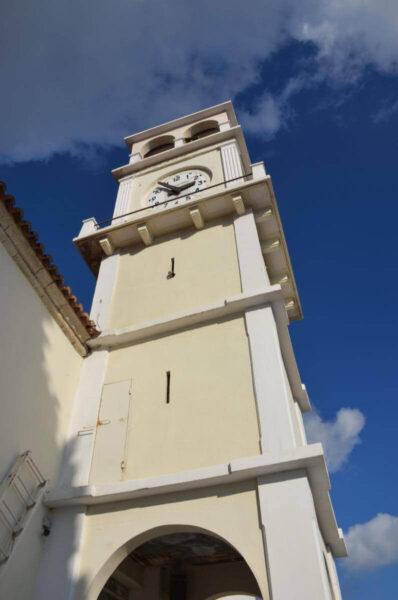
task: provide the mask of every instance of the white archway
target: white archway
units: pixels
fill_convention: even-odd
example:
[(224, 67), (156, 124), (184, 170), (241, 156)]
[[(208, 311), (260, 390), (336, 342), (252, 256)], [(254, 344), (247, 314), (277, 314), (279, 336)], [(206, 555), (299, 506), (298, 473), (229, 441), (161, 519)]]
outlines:
[[(167, 562), (165, 540), (170, 544), (170, 538), (176, 537), (176, 541), (189, 539), (201, 542), (193, 551), (195, 560), (202, 552), (203, 558), (200, 566), (187, 563), (183, 560), (180, 567), (184, 572), (185, 579), (189, 578), (190, 593), (186, 598), (190, 600), (206, 600), (220, 598), (230, 598), (230, 600), (243, 600), (259, 598), (260, 590), (257, 580), (247, 562), (238, 550), (228, 541), (213, 532), (195, 526), (168, 525), (154, 528), (141, 534), (127, 542), (109, 557), (97, 574), (92, 582), (86, 600), (96, 600), (100, 597), (109, 598), (106, 590), (117, 587), (122, 590), (126, 580), (126, 566), (135, 568), (132, 561), (138, 560), (138, 564), (145, 559), (145, 548), (152, 548), (158, 543), (163, 544), (160, 556), (166, 556), (163, 560)], [(147, 585), (144, 580), (139, 584), (142, 589), (135, 593), (140, 600), (156, 600), (156, 593), (147, 589)], [(218, 549), (223, 548), (234, 562), (229, 565), (227, 559), (223, 558), (224, 563), (219, 564), (211, 554), (215, 552), (213, 545)], [(141, 576), (151, 580), (153, 585), (155, 569), (151, 563), (145, 567), (147, 574)], [(209, 554), (206, 556), (206, 545), (205, 539), (209, 540)], [(174, 564), (175, 558), (170, 555), (170, 564)], [(184, 558), (187, 547), (182, 547), (182, 551)], [(124, 597), (120, 592), (120, 598)]]

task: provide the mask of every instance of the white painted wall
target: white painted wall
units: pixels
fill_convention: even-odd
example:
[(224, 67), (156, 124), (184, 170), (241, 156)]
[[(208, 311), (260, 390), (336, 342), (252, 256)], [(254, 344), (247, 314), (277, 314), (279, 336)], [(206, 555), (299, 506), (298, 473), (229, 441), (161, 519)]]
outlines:
[[(0, 328), (1, 334), (0, 357), (1, 407), (0, 432), (0, 481), (6, 476), (19, 454), (31, 449), (33, 458), (44, 475), (53, 486), (57, 477), (79, 373), (82, 360), (52, 317), (14, 261), (0, 243)], [(0, 569), (0, 597), (12, 600), (27, 600), (31, 598), (31, 590), (45, 540), (41, 535), (43, 512), (41, 505), (31, 509), (25, 528), (17, 538), (11, 557)]]

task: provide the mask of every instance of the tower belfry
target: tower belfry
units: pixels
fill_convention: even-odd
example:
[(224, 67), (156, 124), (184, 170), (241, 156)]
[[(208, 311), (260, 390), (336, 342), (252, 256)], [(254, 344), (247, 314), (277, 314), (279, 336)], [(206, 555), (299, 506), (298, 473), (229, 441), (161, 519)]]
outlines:
[(337, 600), (341, 597), (333, 558), (347, 554), (341, 530), (337, 527), (329, 495), (330, 486), (321, 444), (307, 444), (301, 415), (311, 407), (300, 378), (288, 331), (289, 322), (301, 318), (301, 308), (271, 181), (263, 163), (251, 163), (243, 134), (230, 101), (125, 138), (130, 152), (129, 163), (112, 171), (119, 184), (113, 217), (106, 224), (87, 219), (74, 242), (98, 279), (90, 315), (102, 333), (88, 342), (91, 352), (84, 360), (60, 482), (47, 496), (47, 504), (52, 510), (52, 528), (40, 572), (37, 597), (64, 600), (204, 600), (242, 593), (267, 600)]

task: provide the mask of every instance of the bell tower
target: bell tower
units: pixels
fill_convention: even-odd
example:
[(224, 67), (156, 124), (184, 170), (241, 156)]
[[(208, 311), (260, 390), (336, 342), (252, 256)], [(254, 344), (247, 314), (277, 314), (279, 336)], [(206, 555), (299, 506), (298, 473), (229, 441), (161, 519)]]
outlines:
[(113, 217), (106, 224), (87, 219), (74, 242), (98, 279), (91, 314), (102, 334), (89, 342), (91, 352), (84, 362), (61, 480), (45, 500), (52, 510), (53, 527), (38, 584), (38, 598), (81, 599), (202, 600), (239, 593), (274, 600), (340, 600), (340, 592), (333, 558), (346, 554), (342, 533), (337, 527), (329, 495), (330, 486), (321, 444), (307, 444), (301, 414), (311, 409), (308, 396), (300, 378), (288, 332), (289, 322), (301, 318), (301, 307), (271, 181), (263, 163), (252, 164), (232, 104), (227, 102), (127, 137), (129, 163), (112, 171), (119, 184)]

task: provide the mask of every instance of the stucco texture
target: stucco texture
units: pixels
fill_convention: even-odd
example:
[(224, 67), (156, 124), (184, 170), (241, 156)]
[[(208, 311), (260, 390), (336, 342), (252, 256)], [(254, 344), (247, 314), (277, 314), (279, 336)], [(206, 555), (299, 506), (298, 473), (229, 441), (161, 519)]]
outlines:
[[(238, 457), (259, 454), (259, 435), (248, 345), (243, 317), (208, 325), (110, 352), (106, 383), (131, 380), (131, 392), (125, 455), (117, 457), (107, 472), (104, 466), (114, 448), (109, 445), (96, 444), (95, 452), (104, 455), (104, 460), (95, 459), (93, 465), (100, 465), (91, 472), (91, 482), (107, 482), (165, 474), (222, 463)], [(167, 403), (167, 371), (171, 372), (169, 402)], [(122, 460), (126, 462), (124, 472), (119, 468)]]
[[(139, 324), (153, 319), (162, 318), (187, 310), (199, 307), (241, 292), (240, 278), (233, 225), (229, 219), (198, 231), (193, 229), (161, 240), (149, 247), (134, 248), (121, 254), (116, 285), (114, 292), (110, 328), (122, 328)], [(175, 276), (167, 278), (173, 257)]]

